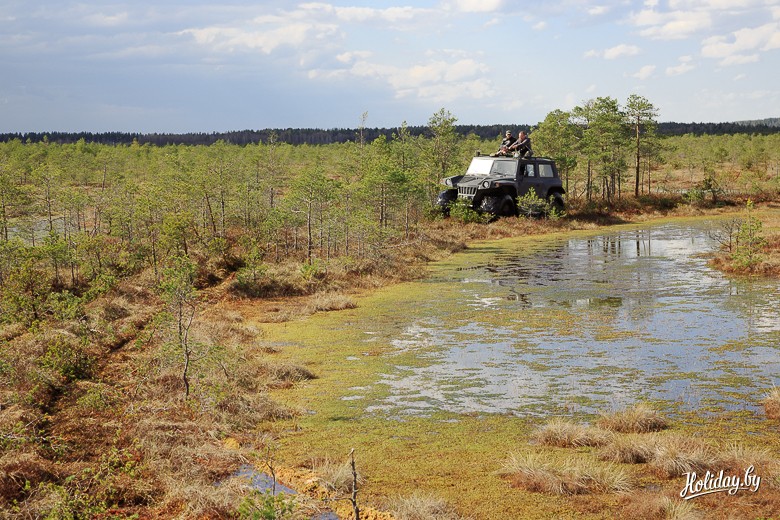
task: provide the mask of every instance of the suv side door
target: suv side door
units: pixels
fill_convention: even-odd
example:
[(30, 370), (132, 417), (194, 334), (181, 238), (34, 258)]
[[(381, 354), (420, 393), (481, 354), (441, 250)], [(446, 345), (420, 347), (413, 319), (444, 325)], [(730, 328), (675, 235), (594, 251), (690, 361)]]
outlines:
[(522, 172), (522, 177), (518, 175), (518, 183), (517, 190), (519, 198), (525, 195), (533, 189), (538, 197), (544, 197), (546, 191), (543, 185), (544, 181), (539, 176), (539, 172), (535, 161), (522, 161), (519, 168), (519, 173)]

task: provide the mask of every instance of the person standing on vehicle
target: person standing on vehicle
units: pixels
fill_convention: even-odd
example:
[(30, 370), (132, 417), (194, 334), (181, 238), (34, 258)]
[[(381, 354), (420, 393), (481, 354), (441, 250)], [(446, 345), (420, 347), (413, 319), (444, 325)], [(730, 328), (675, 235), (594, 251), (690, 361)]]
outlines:
[(508, 147), (508, 151), (517, 153), (521, 157), (529, 157), (532, 155), (531, 142), (530, 137), (528, 137), (525, 131), (520, 131), (519, 134), (518, 139)]

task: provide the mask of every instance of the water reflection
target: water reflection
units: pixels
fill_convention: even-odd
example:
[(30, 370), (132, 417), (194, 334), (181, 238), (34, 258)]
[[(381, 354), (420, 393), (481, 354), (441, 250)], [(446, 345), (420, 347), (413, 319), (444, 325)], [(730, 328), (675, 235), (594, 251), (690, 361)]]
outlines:
[(446, 309), (416, 320), (394, 343), (403, 352), (413, 352), (424, 366), (398, 366), (381, 381), (391, 389), (391, 396), (375, 408), (403, 413), (423, 413), (436, 409), (464, 412), (507, 412), (546, 415), (557, 407), (590, 411), (628, 404), (638, 399), (663, 399), (685, 408), (702, 405), (734, 409), (750, 408), (780, 372), (780, 358), (777, 347), (780, 334), (780, 297), (776, 281), (733, 281), (710, 269), (700, 254), (715, 247), (708, 235), (709, 223), (690, 228), (669, 225), (617, 232), (588, 238), (573, 238), (530, 251), (503, 250), (486, 263), (452, 271), (451, 277), (435, 280), (449, 289)]

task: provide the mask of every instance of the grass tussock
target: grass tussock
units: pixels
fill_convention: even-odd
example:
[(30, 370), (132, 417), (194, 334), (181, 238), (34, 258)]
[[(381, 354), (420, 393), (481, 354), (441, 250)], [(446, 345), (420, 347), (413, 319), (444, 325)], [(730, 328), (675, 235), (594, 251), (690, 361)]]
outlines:
[(307, 368), (293, 363), (266, 363), (264, 366), (264, 372), (269, 379), (268, 385), (272, 388), (290, 388), (297, 384), (310, 380), (315, 379), (317, 376)]
[(502, 467), (500, 474), (510, 480), (514, 486), (530, 491), (561, 495), (566, 495), (615, 492), (620, 493), (627, 492), (633, 488), (633, 479), (625, 469), (613, 464), (594, 464), (584, 460), (570, 459), (563, 461), (551, 460), (540, 453), (512, 454)]
[(669, 428), (669, 421), (657, 411), (653, 409), (648, 405), (643, 403), (638, 403), (633, 406), (622, 411), (615, 412), (610, 414), (602, 414), (596, 423), (600, 427), (618, 433), (644, 433), (660, 431)]
[(718, 464), (719, 460), (713, 447), (695, 438), (674, 435), (665, 437), (659, 441), (649, 466), (655, 474), (663, 478), (671, 478), (678, 477), (690, 472), (700, 473), (712, 468), (713, 470)]
[(734, 443), (719, 449), (717, 457), (717, 465), (718, 469), (722, 469), (729, 474), (738, 474), (743, 473), (749, 466), (753, 466), (758, 474), (763, 475), (770, 478), (780, 476), (780, 461), (772, 455), (768, 449), (758, 449)]
[(311, 312), (334, 311), (357, 308), (357, 305), (353, 298), (352, 298), (347, 295), (336, 292), (321, 292), (312, 296), (309, 303), (308, 308)]
[(430, 493), (417, 492), (409, 496), (398, 497), (390, 501), (388, 508), (397, 520), (465, 520), (447, 501)]
[(532, 440), (542, 445), (548, 446), (563, 447), (603, 446), (609, 442), (613, 438), (613, 433), (597, 428), (585, 426), (562, 419), (556, 418), (535, 430), (532, 434)]
[(703, 520), (705, 517), (692, 501), (685, 501), (677, 497), (659, 496), (655, 494), (639, 493), (630, 497), (625, 507), (623, 507), (621, 517), (624, 518), (634, 518), (646, 520)]
[(766, 395), (761, 402), (764, 407), (765, 414), (769, 419), (776, 420), (780, 419), (780, 388), (774, 386)]
[[(347, 493), (351, 492), (354, 478), (351, 467), (349, 462), (338, 462), (327, 458), (312, 462), (312, 470), (318, 477), (320, 484), (329, 491), (336, 493)], [(364, 478), (358, 471), (357, 476), (358, 488), (365, 482)]]
[(653, 436), (642, 435), (638, 434), (627, 434), (613, 437), (610, 442), (605, 445), (599, 450), (598, 455), (599, 459), (611, 462), (627, 464), (637, 464), (646, 463), (652, 460), (655, 456), (658, 445), (657, 439)]

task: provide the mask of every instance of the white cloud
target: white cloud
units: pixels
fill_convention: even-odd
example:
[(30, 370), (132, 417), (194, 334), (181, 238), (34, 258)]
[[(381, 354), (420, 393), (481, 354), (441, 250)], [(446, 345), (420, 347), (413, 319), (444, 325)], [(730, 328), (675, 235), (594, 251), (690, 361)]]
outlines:
[(766, 6), (768, 2), (764, 0), (669, 0), (668, 4), (671, 9), (680, 9), (687, 10), (694, 9), (721, 10), (732, 11), (742, 9), (747, 9)]
[(744, 28), (731, 33), (730, 37), (722, 36), (715, 36), (705, 39), (702, 43), (702, 56), (720, 60), (719, 64), (723, 66), (750, 63), (758, 60), (758, 51), (766, 51), (780, 47), (780, 23), (774, 22), (754, 28)]
[(675, 39), (683, 39), (712, 26), (712, 20), (710, 14), (705, 11), (675, 11), (664, 13), (651, 9), (646, 9), (630, 16), (630, 22), (639, 27), (647, 27), (640, 31), (640, 35), (654, 39), (670, 40)]
[(605, 5), (597, 5), (588, 8), (587, 13), (592, 16), (600, 16), (610, 11), (610, 7)]
[(540, 31), (546, 29), (548, 25), (545, 21), (540, 21), (533, 25), (532, 28), (533, 30)]
[(206, 46), (214, 50), (231, 53), (238, 51), (259, 50), (265, 54), (269, 54), (281, 46), (289, 46), (298, 47), (313, 40), (320, 40), (331, 37), (338, 32), (337, 26), (324, 24), (316, 25), (308, 23), (292, 22), (286, 25), (270, 29), (263, 27), (250, 28), (210, 27), (199, 29), (189, 29), (179, 32), (180, 35), (191, 35), (199, 45)]
[(759, 58), (758, 54), (743, 55), (737, 54), (726, 57), (719, 62), (720, 65), (724, 66), (741, 65), (745, 64), (758, 62)]
[(127, 12), (118, 13), (109, 15), (103, 14), (95, 14), (87, 16), (86, 19), (90, 24), (103, 27), (113, 27), (121, 25), (127, 22), (129, 18), (129, 16)]
[(626, 56), (632, 56), (637, 54), (640, 52), (640, 48), (636, 46), (624, 44), (618, 44), (620, 45), (604, 50), (603, 55), (604, 59), (610, 60), (615, 59)]
[(668, 67), (665, 72), (667, 76), (672, 76), (681, 75), (694, 69), (695, 67), (692, 63), (692, 57), (687, 55), (681, 57), (678, 59), (679, 63), (678, 65)]
[(637, 46), (625, 44), (619, 44), (619, 45), (600, 51), (593, 49), (586, 51), (582, 56), (586, 58), (603, 57), (604, 59), (611, 60), (626, 56), (638, 55), (641, 49)]
[(482, 12), (493, 12), (501, 10), (505, 0), (451, 0), (444, 3), (445, 9), (451, 9), (456, 11), (469, 13)]
[(747, 76), (744, 74), (738, 74), (732, 79), (735, 81), (740, 81), (746, 78)]
[(631, 76), (643, 80), (644, 80), (650, 77), (655, 71), (656, 67), (655, 65), (648, 65), (641, 67), (639, 71)]
[(348, 63), (353, 62), (359, 59), (367, 59), (373, 54), (369, 51), (356, 51), (352, 52), (345, 52), (340, 54), (335, 57), (340, 62), (344, 63)]
[[(393, 89), (397, 98), (402, 98), (414, 96), (435, 101), (450, 101), (461, 98), (482, 99), (492, 95), (494, 89), (490, 81), (484, 79), (489, 74), (489, 67), (480, 62), (470, 58), (464, 58), (451, 61), (433, 60), (426, 63), (412, 65), (408, 67), (400, 67), (371, 62), (364, 59), (358, 59), (349, 68), (330, 71), (314, 70), (309, 72), (309, 78), (342, 79), (351, 77), (370, 79), (386, 83)], [(351, 54), (350, 59), (356, 57)]]

